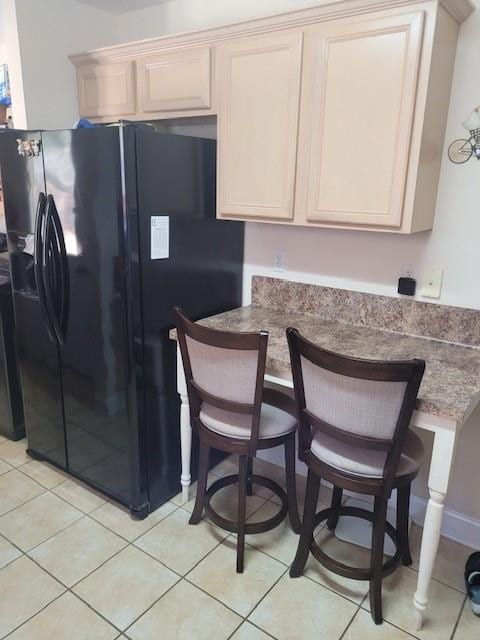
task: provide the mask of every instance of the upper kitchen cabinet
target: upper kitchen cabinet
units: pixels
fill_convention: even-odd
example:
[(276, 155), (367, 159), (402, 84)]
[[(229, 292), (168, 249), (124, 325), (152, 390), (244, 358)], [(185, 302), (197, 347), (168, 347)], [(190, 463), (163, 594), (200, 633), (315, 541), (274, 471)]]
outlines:
[(303, 148), (307, 164), (303, 179), (298, 181), (299, 196), (307, 199), (299, 209), (299, 215), (306, 214), (306, 222), (383, 226), (401, 228), (405, 187), (409, 162), (410, 143), (414, 121), (415, 102), (424, 22), (424, 11), (409, 14), (391, 15), (382, 18), (357, 21), (338, 20), (321, 24), (308, 31), (305, 36), (304, 81), (305, 108), (302, 122), (305, 144)]
[(112, 47), (71, 57), (77, 68), (81, 114), (102, 123), (121, 118), (140, 120), (216, 115), (218, 143), (217, 170), (217, 218), (409, 234), (431, 229), (433, 225), (459, 25), (475, 10), (470, 0), (342, 0), (292, 12), (211, 29)]
[(219, 217), (264, 218), (272, 220), (292, 220), (294, 212), (294, 194), (299, 108), (302, 43), (302, 33), (296, 31), (235, 41), (217, 46), (218, 128), (218, 144), (217, 168), (218, 200), (217, 209)]
[(325, 22), (305, 28), (302, 85), (302, 106), (296, 190), (295, 221), (300, 224), (410, 233), (432, 229), (459, 22), (441, 5), (435, 2), (422, 2), (403, 7)]
[(204, 47), (177, 51), (173, 51), (145, 56), (138, 59), (138, 89), (140, 109), (147, 113), (154, 112), (196, 110), (208, 109), (211, 105), (211, 51), (209, 47)]
[(136, 110), (135, 71), (135, 62), (131, 61), (81, 65), (77, 71), (77, 78), (79, 109), (80, 117), (92, 118), (100, 116), (126, 116), (134, 114)]

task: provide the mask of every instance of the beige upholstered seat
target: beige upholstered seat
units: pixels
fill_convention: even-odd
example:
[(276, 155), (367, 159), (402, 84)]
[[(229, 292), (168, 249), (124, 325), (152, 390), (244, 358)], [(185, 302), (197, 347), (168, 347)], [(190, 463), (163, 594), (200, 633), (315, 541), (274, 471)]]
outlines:
[[(242, 439), (249, 439), (251, 436), (252, 415), (227, 411), (213, 406), (206, 403), (203, 403), (199, 416), (202, 423), (211, 430), (224, 436)], [(296, 418), (285, 411), (273, 406), (263, 403), (262, 405), (259, 429), (259, 439), (272, 438), (285, 435), (295, 430), (296, 426)]]
[(199, 342), (186, 335), (186, 342), (188, 349), (193, 378), (202, 390), (217, 398), (240, 403), (253, 404), (255, 395), (258, 360), (258, 350), (242, 350), (222, 348)]
[(405, 382), (391, 382), (363, 379), (335, 373), (314, 364), (302, 356), (301, 361), (305, 395), (306, 408), (316, 417), (344, 432), (366, 437), (389, 439), (394, 433), (407, 386)]
[[(301, 357), (306, 403), (307, 408), (317, 417), (347, 433), (376, 438), (389, 438), (393, 436), (406, 389), (406, 382), (390, 382), (360, 379), (337, 374), (317, 366), (305, 358)], [(314, 435), (311, 445), (311, 451), (318, 459), (337, 470), (369, 478), (382, 478), (387, 453), (362, 447), (322, 433), (318, 432)], [(418, 470), (424, 459), (424, 450), (421, 440), (409, 429), (396, 477), (402, 477)]]
[[(365, 477), (382, 478), (385, 462), (386, 452), (363, 449), (338, 440), (321, 433), (317, 431), (311, 443), (311, 451), (319, 460), (341, 471)], [(404, 448), (399, 464), (396, 476), (397, 478), (416, 473), (423, 462), (425, 454), (424, 448), (421, 440), (413, 431), (409, 430)]]

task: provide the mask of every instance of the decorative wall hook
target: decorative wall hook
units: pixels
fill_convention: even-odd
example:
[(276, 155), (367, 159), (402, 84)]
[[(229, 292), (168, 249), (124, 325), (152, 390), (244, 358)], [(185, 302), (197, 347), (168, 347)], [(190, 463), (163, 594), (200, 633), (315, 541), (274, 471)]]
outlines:
[(461, 164), (467, 161), (473, 156), (480, 160), (480, 106), (474, 109), (463, 123), (463, 127), (469, 132), (470, 136), (468, 139), (458, 139), (451, 143), (448, 149), (448, 156), (451, 161), (456, 164)]

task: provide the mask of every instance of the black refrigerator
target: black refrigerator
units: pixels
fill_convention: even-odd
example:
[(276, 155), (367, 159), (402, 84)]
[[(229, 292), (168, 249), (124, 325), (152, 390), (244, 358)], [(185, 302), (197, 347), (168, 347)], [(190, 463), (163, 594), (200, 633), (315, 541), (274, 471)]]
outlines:
[(16, 336), (23, 388), (28, 451), (32, 457), (49, 461), (128, 507), (136, 515), (142, 518), (180, 490), (179, 398), (176, 392), (176, 345), (168, 337), (173, 324), (172, 306), (179, 305), (194, 319), (241, 306), (244, 225), (240, 222), (215, 220), (215, 141), (160, 133), (150, 128), (124, 125), (61, 131), (9, 131), (0, 134), (0, 166), (4, 197), (16, 321)]

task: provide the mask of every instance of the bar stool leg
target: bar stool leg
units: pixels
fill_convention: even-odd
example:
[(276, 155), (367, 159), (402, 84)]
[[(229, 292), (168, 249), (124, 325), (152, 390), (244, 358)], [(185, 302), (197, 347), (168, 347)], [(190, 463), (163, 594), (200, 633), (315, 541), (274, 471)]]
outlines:
[(385, 527), (387, 508), (387, 499), (383, 496), (376, 496), (374, 502), (374, 517), (372, 539), (370, 585), (370, 600), (371, 614), (375, 624), (382, 624), (382, 589), (383, 567), (383, 556)]
[[(331, 504), (331, 508), (337, 509), (341, 506), (343, 493), (343, 488), (334, 486)], [(328, 518), (327, 522), (327, 526), (329, 530), (334, 531), (338, 524), (339, 516), (337, 512)]]
[(292, 528), (295, 533), (300, 533), (301, 529), (301, 522), (299, 517), (296, 487), (295, 458), (295, 435), (294, 433), (285, 440), (285, 458), (286, 480), (286, 490), (287, 496), (289, 517)]
[(314, 520), (317, 506), (320, 484), (320, 478), (309, 469), (307, 479), (306, 493), (302, 527), (298, 546), (295, 558), (290, 569), (290, 577), (294, 578), (302, 575), (309, 554), (311, 542), (314, 530)]
[(409, 566), (412, 564), (412, 560), (409, 543), (409, 518), (410, 496), (411, 485), (409, 483), (407, 486), (397, 489), (397, 531), (398, 543), (400, 547), (402, 555), (402, 562), (405, 566)]
[(200, 521), (202, 516), (207, 486), (209, 463), (210, 447), (200, 440), (199, 453), (199, 467), (197, 487), (195, 506), (189, 521), (190, 524), (198, 524)]
[(248, 464), (246, 455), (241, 455), (239, 459), (239, 473), (238, 496), (238, 512), (237, 521), (238, 525), (237, 544), (237, 564), (236, 569), (237, 573), (243, 573), (244, 565), (245, 530), (246, 510), (247, 475), (247, 468)]
[(249, 456), (247, 459), (247, 476), (246, 495), (248, 496), (252, 496), (253, 494), (252, 480), (253, 470), (253, 458)]

